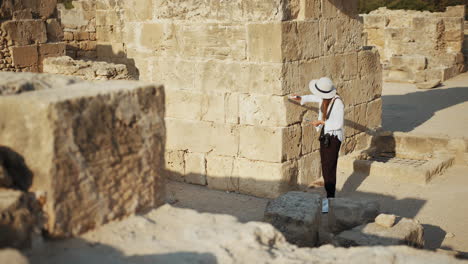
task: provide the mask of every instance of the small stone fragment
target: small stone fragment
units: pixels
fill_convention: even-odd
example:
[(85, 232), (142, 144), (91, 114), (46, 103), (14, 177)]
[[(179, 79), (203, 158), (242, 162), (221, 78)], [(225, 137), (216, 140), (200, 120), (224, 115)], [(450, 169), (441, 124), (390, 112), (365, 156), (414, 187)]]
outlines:
[(449, 234), (448, 232), (445, 236), (445, 238), (454, 238), (455, 236), (455, 234), (449, 232)]
[(439, 80), (432, 80), (427, 82), (417, 83), (416, 85), (418, 89), (431, 89), (435, 88), (441, 84), (441, 81)]
[(384, 227), (390, 228), (394, 225), (396, 220), (396, 216), (394, 215), (385, 214), (381, 214), (375, 219), (375, 223), (376, 223)]

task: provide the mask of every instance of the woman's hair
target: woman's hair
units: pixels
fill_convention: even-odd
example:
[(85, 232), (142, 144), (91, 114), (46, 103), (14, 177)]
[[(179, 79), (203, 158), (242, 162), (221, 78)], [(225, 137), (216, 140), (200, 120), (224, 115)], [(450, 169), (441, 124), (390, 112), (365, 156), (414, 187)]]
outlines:
[(332, 100), (333, 99), (323, 99), (321, 107), (322, 117), (322, 121), (326, 121), (327, 119), (327, 114), (329, 113), (327, 113), (329, 105)]

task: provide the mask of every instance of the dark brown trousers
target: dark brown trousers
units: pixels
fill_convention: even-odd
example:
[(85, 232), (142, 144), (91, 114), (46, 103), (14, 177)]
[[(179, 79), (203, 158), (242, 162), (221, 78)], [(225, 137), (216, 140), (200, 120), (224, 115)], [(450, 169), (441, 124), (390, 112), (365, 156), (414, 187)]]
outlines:
[(327, 198), (331, 198), (335, 197), (336, 183), (336, 175), (338, 158), (339, 152), (341, 145), (341, 141), (335, 136), (331, 136), (329, 146), (325, 147), (321, 141), (320, 144), (320, 151), (322, 170), (322, 174), (324, 179), (324, 183), (327, 194)]

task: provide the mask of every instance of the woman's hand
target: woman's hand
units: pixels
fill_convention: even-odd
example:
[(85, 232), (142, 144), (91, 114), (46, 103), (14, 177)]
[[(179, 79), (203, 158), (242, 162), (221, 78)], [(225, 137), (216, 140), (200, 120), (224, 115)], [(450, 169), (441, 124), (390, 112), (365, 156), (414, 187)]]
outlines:
[(300, 102), (302, 98), (300, 98), (302, 97), (297, 95), (293, 95), (289, 97), (290, 99), (296, 101)]
[(324, 121), (320, 120), (315, 120), (317, 121), (312, 121), (312, 125), (316, 127), (321, 126), (319, 125), (323, 125), (326, 123)]

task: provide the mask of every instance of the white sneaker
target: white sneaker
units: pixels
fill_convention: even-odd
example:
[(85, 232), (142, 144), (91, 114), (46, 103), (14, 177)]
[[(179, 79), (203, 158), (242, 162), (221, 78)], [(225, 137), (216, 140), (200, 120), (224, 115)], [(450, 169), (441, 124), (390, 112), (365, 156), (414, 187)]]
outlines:
[(322, 213), (328, 213), (329, 209), (329, 203), (328, 198), (324, 198), (323, 200), (322, 198)]

